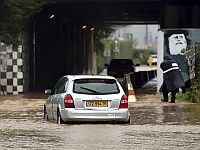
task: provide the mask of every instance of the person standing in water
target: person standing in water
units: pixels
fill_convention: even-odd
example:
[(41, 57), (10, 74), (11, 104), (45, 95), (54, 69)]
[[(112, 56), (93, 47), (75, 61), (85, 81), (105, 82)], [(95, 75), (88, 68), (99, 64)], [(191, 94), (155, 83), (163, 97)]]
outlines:
[(164, 102), (168, 102), (168, 93), (171, 93), (171, 103), (175, 103), (176, 97), (176, 93), (180, 90), (178, 89), (185, 86), (183, 78), (181, 74), (181, 72), (177, 62), (171, 57), (167, 55), (167, 56), (164, 57), (164, 61), (160, 64), (160, 67), (163, 71), (163, 83), (159, 91), (163, 93), (163, 99), (160, 101)]

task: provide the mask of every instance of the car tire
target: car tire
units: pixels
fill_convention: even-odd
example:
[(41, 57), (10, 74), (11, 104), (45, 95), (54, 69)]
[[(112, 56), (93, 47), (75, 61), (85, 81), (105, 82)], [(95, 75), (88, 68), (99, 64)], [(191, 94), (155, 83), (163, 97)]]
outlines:
[(131, 117), (129, 115), (129, 119), (127, 121), (121, 122), (124, 124), (131, 124)]
[(44, 120), (48, 120), (47, 121), (49, 120), (48, 117), (46, 109), (46, 106), (44, 104)]
[(131, 117), (129, 115), (129, 118), (127, 122), (127, 124), (131, 124)]
[(57, 120), (56, 120), (58, 124), (64, 124), (65, 123), (62, 118), (59, 111), (57, 111)]
[(130, 118), (126, 121), (121, 121), (117, 123), (121, 124), (131, 124), (131, 117), (128, 117)]

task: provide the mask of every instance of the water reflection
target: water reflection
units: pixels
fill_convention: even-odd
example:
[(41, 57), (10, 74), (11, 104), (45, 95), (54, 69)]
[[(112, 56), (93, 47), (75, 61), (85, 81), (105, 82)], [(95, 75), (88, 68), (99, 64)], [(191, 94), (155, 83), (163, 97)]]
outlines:
[(188, 117), (188, 122), (191, 122), (189, 123), (194, 124), (199, 125), (200, 123), (200, 104), (195, 104), (197, 105), (191, 105), (187, 107)]
[(147, 106), (137, 107), (130, 109), (130, 111), (132, 115), (132, 120), (131, 124), (137, 125), (152, 124), (159, 124), (182, 125), (200, 125), (200, 105), (198, 104), (194, 104), (188, 105), (176, 104), (178, 105), (174, 105), (156, 106)]

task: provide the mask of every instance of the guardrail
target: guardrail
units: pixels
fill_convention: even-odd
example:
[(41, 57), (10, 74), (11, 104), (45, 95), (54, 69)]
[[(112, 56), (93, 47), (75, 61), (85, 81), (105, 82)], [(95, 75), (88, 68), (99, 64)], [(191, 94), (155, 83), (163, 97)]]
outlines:
[(150, 80), (157, 76), (157, 70), (149, 70), (147, 71), (142, 71), (136, 72), (130, 76), (131, 81), (134, 88), (134, 89), (139, 88)]
[(134, 88), (135, 89), (136, 89), (140, 87), (146, 83), (150, 80), (157, 76), (157, 70), (149, 70), (147, 71), (140, 71), (132, 73), (126, 74), (124, 75), (123, 82), (123, 88), (125, 92), (125, 93), (128, 97), (128, 101), (131, 102), (136, 102), (137, 100), (135, 96)]

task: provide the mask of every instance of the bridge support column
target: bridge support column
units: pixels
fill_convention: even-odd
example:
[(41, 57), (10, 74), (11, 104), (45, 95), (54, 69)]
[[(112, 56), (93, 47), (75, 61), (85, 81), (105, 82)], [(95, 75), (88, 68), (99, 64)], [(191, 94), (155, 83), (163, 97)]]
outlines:
[(163, 80), (163, 75), (162, 71), (160, 67), (161, 62), (163, 61), (164, 49), (164, 33), (163, 31), (159, 31), (158, 34), (158, 38), (157, 53), (157, 60), (158, 58), (157, 65), (157, 92), (159, 92), (159, 90), (162, 84)]

